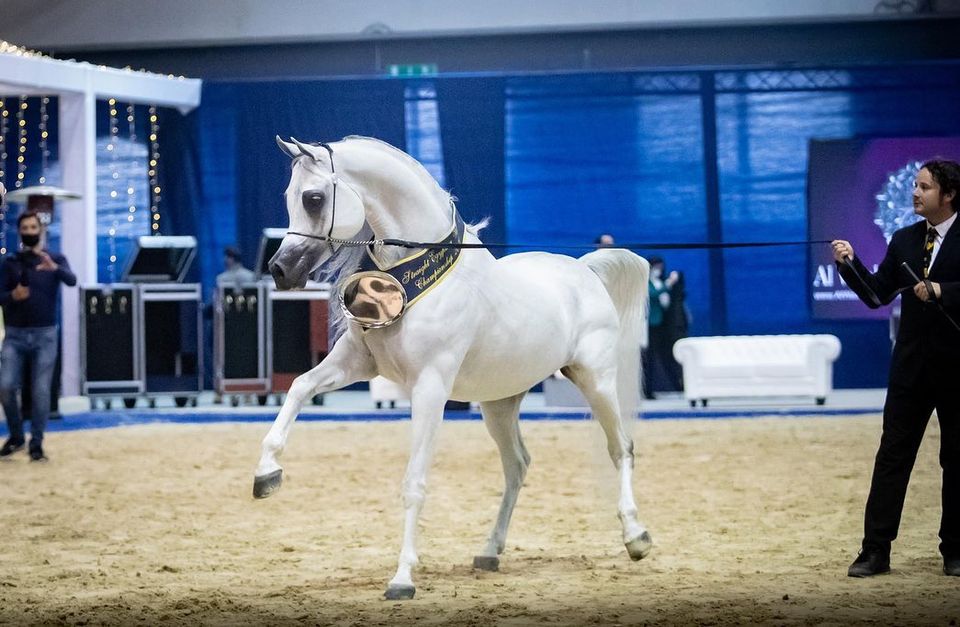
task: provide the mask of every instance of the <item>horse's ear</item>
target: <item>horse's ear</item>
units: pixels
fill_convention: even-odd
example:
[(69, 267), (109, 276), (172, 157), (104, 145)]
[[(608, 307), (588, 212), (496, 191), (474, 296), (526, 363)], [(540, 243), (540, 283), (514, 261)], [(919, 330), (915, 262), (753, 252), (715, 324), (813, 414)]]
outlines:
[(320, 161), (321, 147), (302, 143), (294, 137), (290, 137), (291, 141), (295, 144), (302, 154), (310, 157), (315, 161)]
[(282, 152), (292, 159), (293, 159), (301, 155), (297, 150), (295, 145), (284, 141), (283, 141), (278, 134), (275, 139), (278, 146)]

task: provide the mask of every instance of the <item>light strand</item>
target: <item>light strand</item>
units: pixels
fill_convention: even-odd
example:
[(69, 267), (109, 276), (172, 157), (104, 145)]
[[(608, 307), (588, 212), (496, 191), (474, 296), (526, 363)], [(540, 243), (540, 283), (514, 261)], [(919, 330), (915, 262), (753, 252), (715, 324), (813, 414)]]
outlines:
[(160, 224), (161, 216), (160, 212), (161, 194), (161, 189), (158, 176), (160, 159), (160, 144), (159, 139), (160, 127), (156, 106), (149, 106), (149, 112), (150, 132), (149, 136), (150, 146), (148, 175), (149, 181), (151, 224), (151, 230), (154, 235), (160, 235)]
[(48, 168), (50, 152), (48, 148), (48, 123), (49, 117), (47, 111), (47, 106), (49, 103), (49, 97), (43, 95), (40, 100), (40, 114), (39, 131), (40, 135), (39, 148), (41, 155), (41, 164), (39, 182), (41, 185), (46, 183), (46, 175)]
[(126, 115), (129, 145), (131, 149), (131, 162), (127, 170), (127, 184), (126, 189), (127, 195), (128, 221), (134, 222), (137, 209), (136, 204), (134, 180), (132, 179), (133, 173), (137, 171), (137, 163), (136, 152), (132, 150), (136, 143), (137, 138), (135, 124), (135, 107), (133, 103), (126, 105)]
[[(119, 131), (117, 113), (117, 101), (111, 97), (108, 101), (109, 111), (109, 141), (106, 148), (110, 154), (110, 190), (109, 195), (112, 202), (118, 198), (117, 182), (119, 178), (118, 163), (118, 138)], [(116, 282), (117, 249), (116, 234), (119, 225), (115, 206), (112, 211), (113, 219), (111, 227), (108, 231), (109, 239), (109, 261), (108, 270), (111, 284)]]
[(27, 132), (25, 115), (28, 108), (27, 96), (21, 96), (18, 100), (18, 104), (16, 116), (19, 133), (17, 164), (17, 179), (15, 182), (15, 188), (19, 189), (23, 186), (25, 177), (26, 165), (27, 137)]

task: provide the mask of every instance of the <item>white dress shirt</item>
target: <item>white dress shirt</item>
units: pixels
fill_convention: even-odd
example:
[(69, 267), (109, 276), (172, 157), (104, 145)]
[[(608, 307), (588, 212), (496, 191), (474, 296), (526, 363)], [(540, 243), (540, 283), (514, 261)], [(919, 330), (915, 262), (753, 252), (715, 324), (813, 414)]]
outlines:
[[(935, 240), (933, 249), (931, 254), (930, 269), (932, 270), (940, 248), (945, 236), (957, 218), (957, 214), (955, 211), (950, 217), (933, 228), (938, 232)], [(928, 228), (931, 226), (928, 221)]]

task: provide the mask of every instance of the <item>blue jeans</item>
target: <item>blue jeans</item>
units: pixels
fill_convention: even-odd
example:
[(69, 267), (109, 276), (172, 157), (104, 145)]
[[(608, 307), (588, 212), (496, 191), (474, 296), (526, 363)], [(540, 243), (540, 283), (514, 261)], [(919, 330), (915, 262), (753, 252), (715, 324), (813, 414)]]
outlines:
[(23, 423), (16, 392), (20, 389), (25, 364), (29, 362), (31, 368), (32, 388), (31, 448), (42, 444), (44, 431), (50, 414), (51, 383), (56, 361), (58, 345), (58, 327), (7, 327), (0, 355), (0, 398), (6, 417), (10, 438), (16, 441), (24, 441)]

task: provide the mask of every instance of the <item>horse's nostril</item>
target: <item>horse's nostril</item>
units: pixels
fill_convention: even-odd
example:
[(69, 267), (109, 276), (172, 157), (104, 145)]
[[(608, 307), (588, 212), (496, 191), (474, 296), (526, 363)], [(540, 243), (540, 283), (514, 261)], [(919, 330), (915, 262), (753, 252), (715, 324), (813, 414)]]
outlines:
[(278, 264), (275, 263), (270, 265), (270, 272), (278, 289), (287, 289), (287, 282), (283, 268)]

